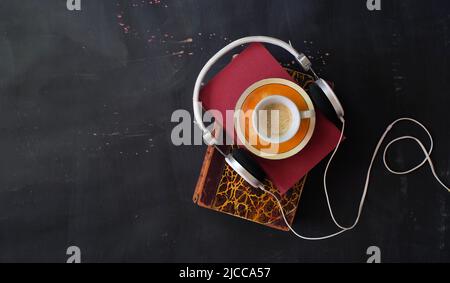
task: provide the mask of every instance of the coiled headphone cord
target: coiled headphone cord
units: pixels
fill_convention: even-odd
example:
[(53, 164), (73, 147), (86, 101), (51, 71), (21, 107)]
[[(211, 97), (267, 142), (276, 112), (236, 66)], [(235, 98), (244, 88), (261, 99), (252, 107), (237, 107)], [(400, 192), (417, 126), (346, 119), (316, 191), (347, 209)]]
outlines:
[[(450, 188), (443, 183), (437, 175), (432, 161), (430, 157), (434, 146), (432, 136), (426, 127), (415, 119), (409, 118), (400, 118), (391, 123), (384, 132), (375, 148), (367, 173), (363, 193), (361, 198), (357, 215), (353, 225), (347, 227), (339, 224), (334, 215), (329, 198), (326, 181), (329, 167), (335, 155), (339, 148), (343, 138), (345, 129), (345, 120), (341, 119), (342, 123), (341, 134), (337, 144), (326, 166), (324, 174), (323, 183), (325, 195), (330, 215), (336, 226), (341, 230), (335, 233), (321, 237), (306, 237), (301, 235), (294, 230), (289, 223), (286, 217), (284, 210), (280, 201), (276, 195), (261, 186), (260, 189), (272, 196), (276, 201), (280, 209), (283, 219), (290, 230), (298, 237), (305, 240), (323, 240), (331, 238), (354, 228), (358, 224), (363, 208), (369, 185), (371, 172), (374, 162), (379, 150), (387, 135), (396, 124), (402, 121), (412, 122), (422, 127), (427, 134), (430, 140), (430, 148), (428, 151), (420, 140), (413, 136), (401, 136), (390, 141), (386, 146), (383, 153), (383, 161), (386, 169), (393, 174), (400, 175), (405, 175), (417, 170), (427, 162), (429, 163), (433, 175), (440, 185), (450, 192)], [(398, 171), (394, 170), (387, 164), (386, 155), (389, 148), (395, 143), (402, 140), (413, 140), (420, 146), (425, 156), (424, 160), (419, 164), (413, 168), (405, 171)]]

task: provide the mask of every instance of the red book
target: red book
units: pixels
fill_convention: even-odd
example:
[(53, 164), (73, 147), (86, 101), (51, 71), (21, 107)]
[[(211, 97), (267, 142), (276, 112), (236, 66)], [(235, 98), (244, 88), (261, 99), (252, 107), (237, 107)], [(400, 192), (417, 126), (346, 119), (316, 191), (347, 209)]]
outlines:
[[(203, 106), (207, 110), (213, 109), (220, 111), (224, 118), (227, 110), (234, 110), (238, 99), (241, 95), (249, 86), (258, 81), (269, 78), (280, 78), (296, 82), (282, 67), (263, 45), (258, 43), (254, 43), (248, 47), (233, 60), (211, 80), (208, 83), (201, 91), (200, 96)], [(297, 154), (287, 159), (279, 160), (269, 160), (254, 156), (257, 161), (270, 179), (282, 194), (286, 193), (296, 183), (333, 150), (340, 136), (340, 131), (316, 109), (316, 124), (313, 136), (306, 147)], [(227, 128), (225, 117), (222, 126), (228, 131), (233, 128), (230, 124)], [(235, 136), (235, 132), (227, 132), (228, 135)]]

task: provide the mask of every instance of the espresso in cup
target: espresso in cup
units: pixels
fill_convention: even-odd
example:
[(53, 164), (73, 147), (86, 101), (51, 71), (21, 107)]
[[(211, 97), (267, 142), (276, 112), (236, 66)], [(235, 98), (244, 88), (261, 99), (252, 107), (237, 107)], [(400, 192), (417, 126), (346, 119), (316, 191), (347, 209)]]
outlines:
[(266, 126), (259, 124), (259, 130), (266, 136), (270, 138), (278, 138), (285, 135), (291, 127), (292, 123), (292, 114), (290, 109), (285, 105), (281, 103), (273, 103), (265, 106), (260, 110), (267, 111), (267, 122)]
[(295, 136), (300, 126), (300, 113), (294, 102), (284, 96), (276, 95), (271, 95), (260, 101), (255, 107), (253, 115), (253, 126), (260, 138), (269, 143), (281, 143), (287, 141)]

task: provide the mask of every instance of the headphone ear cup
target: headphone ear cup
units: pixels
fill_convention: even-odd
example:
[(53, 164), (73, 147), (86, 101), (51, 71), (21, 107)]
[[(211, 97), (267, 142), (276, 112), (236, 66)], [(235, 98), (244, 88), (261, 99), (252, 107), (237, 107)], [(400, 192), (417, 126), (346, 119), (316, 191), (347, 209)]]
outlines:
[(337, 115), (336, 111), (324, 92), (323, 91), (316, 83), (313, 83), (309, 86), (308, 91), (309, 95), (315, 106), (321, 113), (325, 115), (327, 119), (331, 121), (334, 125), (338, 126), (340, 122), (339, 118)]
[(266, 176), (265, 172), (261, 168), (245, 149), (239, 148), (235, 148), (226, 158), (226, 162), (242, 177), (251, 185), (254, 187), (257, 187), (262, 184)]

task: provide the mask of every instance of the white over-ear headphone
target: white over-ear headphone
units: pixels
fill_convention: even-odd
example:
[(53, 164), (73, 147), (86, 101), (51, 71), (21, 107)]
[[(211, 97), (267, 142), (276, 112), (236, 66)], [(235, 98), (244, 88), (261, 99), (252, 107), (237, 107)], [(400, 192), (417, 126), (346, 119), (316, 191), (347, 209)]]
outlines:
[[(224, 156), (227, 163), (245, 180), (253, 187), (259, 188), (273, 197), (277, 202), (284, 220), (286, 224), (295, 235), (306, 240), (321, 240), (330, 238), (352, 229), (356, 226), (360, 218), (368, 188), (372, 167), (376, 156), (382, 144), (388, 133), (397, 122), (406, 121), (412, 122), (423, 128), (428, 135), (431, 143), (429, 151), (427, 150), (421, 141), (415, 137), (411, 136), (402, 136), (392, 140), (384, 149), (383, 158), (384, 164), (388, 171), (394, 174), (401, 175), (410, 173), (418, 169), (428, 161), (433, 174), (436, 179), (449, 193), (450, 190), (439, 178), (436, 173), (430, 156), (433, 149), (433, 140), (429, 132), (426, 127), (416, 120), (409, 118), (401, 118), (390, 124), (381, 137), (374, 151), (367, 173), (366, 180), (357, 215), (355, 222), (351, 226), (347, 227), (340, 225), (336, 220), (330, 202), (327, 189), (326, 179), (329, 167), (343, 139), (345, 128), (344, 110), (338, 98), (332, 89), (324, 79), (318, 77), (312, 68), (311, 62), (306, 55), (295, 50), (290, 44), (275, 38), (262, 36), (252, 36), (243, 38), (230, 43), (214, 55), (205, 65), (200, 72), (196, 81), (193, 94), (193, 100), (194, 118), (196, 123), (203, 132), (203, 138), (206, 144), (213, 146)], [(239, 149), (233, 150), (230, 154), (226, 155), (217, 147), (218, 143), (213, 134), (206, 127), (203, 122), (201, 104), (199, 100), (199, 96), (203, 80), (210, 69), (218, 60), (233, 49), (242, 45), (255, 42), (266, 43), (275, 45), (284, 49), (294, 56), (304, 71), (312, 73), (315, 79), (315, 85), (328, 100), (342, 124), (341, 133), (339, 140), (327, 164), (323, 178), (324, 190), (330, 215), (335, 224), (340, 230), (333, 234), (322, 237), (306, 237), (299, 234), (292, 228), (287, 220), (281, 203), (275, 194), (265, 189), (263, 183), (265, 174), (245, 151)], [(420, 164), (409, 170), (403, 171), (396, 171), (390, 168), (386, 160), (386, 154), (389, 147), (394, 143), (406, 139), (414, 140), (420, 147), (425, 154), (425, 158)]]

